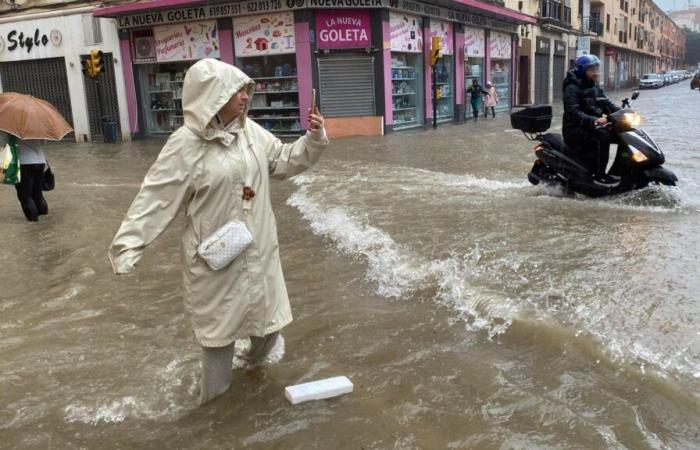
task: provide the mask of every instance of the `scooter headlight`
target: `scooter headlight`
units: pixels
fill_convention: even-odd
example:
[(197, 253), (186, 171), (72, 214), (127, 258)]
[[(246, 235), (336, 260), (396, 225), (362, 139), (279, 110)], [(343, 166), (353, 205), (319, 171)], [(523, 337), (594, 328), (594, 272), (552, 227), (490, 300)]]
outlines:
[(625, 124), (630, 128), (638, 128), (642, 123), (642, 117), (639, 113), (633, 112), (623, 114), (623, 120)]
[(635, 148), (631, 146), (629, 148), (631, 155), (632, 160), (638, 163), (642, 163), (648, 160), (648, 157), (643, 153)]

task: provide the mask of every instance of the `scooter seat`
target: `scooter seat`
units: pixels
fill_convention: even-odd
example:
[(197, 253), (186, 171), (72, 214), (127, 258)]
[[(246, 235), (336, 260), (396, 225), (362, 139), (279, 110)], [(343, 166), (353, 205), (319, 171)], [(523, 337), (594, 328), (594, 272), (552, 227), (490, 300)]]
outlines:
[(558, 150), (566, 154), (570, 155), (573, 153), (571, 148), (566, 144), (561, 134), (551, 133), (547, 133), (541, 137), (543, 142), (547, 144), (554, 149)]

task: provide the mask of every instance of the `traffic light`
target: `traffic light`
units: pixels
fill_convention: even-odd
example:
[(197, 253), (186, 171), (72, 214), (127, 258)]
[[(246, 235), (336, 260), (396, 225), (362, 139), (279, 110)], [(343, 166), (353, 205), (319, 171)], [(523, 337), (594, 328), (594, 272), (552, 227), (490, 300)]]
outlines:
[(98, 50), (92, 50), (90, 53), (90, 60), (92, 67), (93, 77), (99, 76), (103, 71), (103, 52)]
[(82, 72), (86, 77), (90, 77), (90, 78), (94, 77), (94, 73), (92, 63), (93, 62), (89, 59), (85, 60), (82, 60), (81, 63), (82, 68)]
[(430, 63), (433, 67), (436, 65), (441, 57), (441, 54), (440, 54), (442, 42), (440, 37), (436, 36), (432, 36), (432, 42), (430, 54)]

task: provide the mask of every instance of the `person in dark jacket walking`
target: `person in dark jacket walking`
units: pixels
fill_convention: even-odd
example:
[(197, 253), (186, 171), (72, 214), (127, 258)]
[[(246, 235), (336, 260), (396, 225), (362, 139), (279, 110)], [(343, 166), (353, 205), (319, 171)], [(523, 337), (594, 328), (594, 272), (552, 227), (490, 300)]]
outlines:
[(477, 121), (482, 102), (482, 95), (489, 95), (488, 91), (485, 91), (478, 81), (477, 79), (473, 79), (471, 85), (467, 89), (467, 93), (470, 94), (470, 101), (473, 113), (474, 120)]
[(599, 184), (614, 185), (619, 184), (619, 178), (605, 174), (609, 156), (609, 148), (614, 139), (612, 132), (605, 127), (608, 122), (605, 116), (621, 109), (605, 97), (604, 91), (598, 85), (600, 62), (595, 55), (583, 55), (575, 60), (575, 69), (568, 72), (563, 84), (564, 96), (564, 112), (562, 133), (567, 144), (578, 152), (580, 159), (591, 171), (594, 175), (594, 181)]

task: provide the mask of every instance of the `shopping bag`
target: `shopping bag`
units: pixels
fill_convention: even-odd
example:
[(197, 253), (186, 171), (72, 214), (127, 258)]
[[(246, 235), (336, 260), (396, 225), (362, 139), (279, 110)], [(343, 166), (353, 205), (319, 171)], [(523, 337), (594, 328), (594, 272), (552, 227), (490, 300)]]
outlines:
[(20, 173), (19, 152), (16, 140), (12, 135), (8, 144), (0, 152), (0, 183), (12, 185), (20, 183)]

